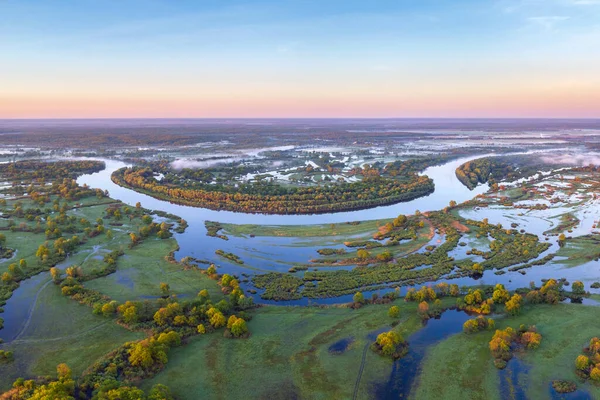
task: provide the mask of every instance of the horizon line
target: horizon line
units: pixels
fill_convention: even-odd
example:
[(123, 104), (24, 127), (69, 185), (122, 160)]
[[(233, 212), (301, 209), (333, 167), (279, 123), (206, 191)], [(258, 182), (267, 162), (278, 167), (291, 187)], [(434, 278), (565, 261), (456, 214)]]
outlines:
[(79, 120), (83, 121), (88, 120), (191, 120), (500, 120), (576, 120), (585, 121), (596, 120), (600, 120), (600, 116), (594, 117), (497, 117), (311, 117), (306, 117), (25, 117), (27, 118), (19, 117), (1, 117), (0, 121), (39, 121), (43, 120), (66, 121)]

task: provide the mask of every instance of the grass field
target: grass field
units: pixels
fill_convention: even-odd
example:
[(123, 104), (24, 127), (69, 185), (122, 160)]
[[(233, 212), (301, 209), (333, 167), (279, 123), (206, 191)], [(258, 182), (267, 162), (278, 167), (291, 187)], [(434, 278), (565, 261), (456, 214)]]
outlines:
[(566, 257), (566, 259), (561, 260), (560, 263), (570, 267), (578, 266), (594, 260), (600, 257), (600, 238), (595, 235), (587, 235), (568, 239), (566, 242), (565, 246), (559, 249), (556, 256)]
[(117, 272), (109, 275), (86, 283), (86, 287), (99, 291), (120, 302), (157, 296), (161, 296), (160, 287), (161, 282), (168, 283), (173, 294), (188, 296), (196, 296), (200, 290), (207, 289), (213, 299), (222, 295), (218, 284), (197, 270), (184, 270), (181, 265), (167, 262), (164, 257), (177, 247), (176, 239), (169, 239), (163, 240), (150, 238), (131, 249), (125, 248), (125, 255), (119, 258), (117, 262)]
[(253, 235), (258, 236), (289, 237), (308, 237), (355, 236), (362, 235), (368, 237), (377, 231), (378, 227), (384, 225), (393, 219), (382, 219), (384, 220), (362, 221), (356, 224), (348, 223), (343, 223), (316, 225), (266, 225), (234, 224), (222, 223), (223, 231), (226, 235), (241, 237)]
[(51, 283), (40, 290), (31, 315), (25, 329), (16, 341), (0, 345), (1, 349), (14, 351), (15, 361), (9, 364), (0, 364), (0, 390), (6, 390), (16, 378), (54, 375), (57, 364), (64, 362), (71, 367), (75, 375), (79, 375), (98, 358), (125, 342), (141, 338), (145, 335), (140, 332), (135, 333), (128, 331), (116, 324), (115, 320), (93, 315), (89, 307), (81, 305), (61, 294), (58, 287)]
[[(574, 365), (575, 359), (593, 336), (600, 336), (600, 325), (597, 321), (598, 307), (573, 304), (560, 304), (555, 306), (543, 305), (527, 308), (520, 316), (496, 320), (496, 328), (502, 329), (508, 326), (516, 328), (521, 324), (536, 325), (543, 338), (540, 347), (535, 350), (529, 350), (517, 356), (530, 368), (528, 374), (519, 378), (523, 380), (528, 398), (535, 399), (549, 398), (549, 386), (551, 381), (556, 379), (577, 381)], [(494, 365), (487, 345), (494, 332), (481, 332), (476, 334), (458, 334), (430, 348), (423, 364), (423, 370), (418, 387), (413, 392), (412, 398), (419, 399), (441, 398), (446, 399), (500, 399), (498, 372)], [(589, 384), (585, 384), (578, 387), (589, 392), (593, 398), (600, 398), (600, 388)]]
[[(374, 338), (367, 337), (374, 332), (391, 329), (392, 318), (387, 315), (390, 305), (369, 305), (357, 310), (345, 308), (328, 308), (264, 307), (254, 312), (254, 316), (248, 325), (252, 335), (247, 339), (227, 339), (218, 334), (213, 334), (194, 338), (187, 345), (172, 351), (166, 369), (144, 385), (149, 386), (156, 383), (169, 384), (176, 396), (180, 398), (196, 398), (200, 396), (217, 399), (246, 398), (261, 398), (278, 399), (301, 398), (341, 399), (352, 398), (359, 371), (363, 371), (358, 387), (358, 398), (366, 398), (372, 395), (375, 385), (387, 381), (392, 367), (391, 360), (383, 358), (368, 349)], [(397, 300), (394, 304), (401, 308), (400, 323), (397, 328), (405, 338), (422, 326), (420, 317), (416, 314), (416, 304)], [(331, 354), (328, 350), (330, 345), (344, 338), (354, 339), (343, 354)], [(446, 304), (454, 303), (454, 299), (445, 299)]]

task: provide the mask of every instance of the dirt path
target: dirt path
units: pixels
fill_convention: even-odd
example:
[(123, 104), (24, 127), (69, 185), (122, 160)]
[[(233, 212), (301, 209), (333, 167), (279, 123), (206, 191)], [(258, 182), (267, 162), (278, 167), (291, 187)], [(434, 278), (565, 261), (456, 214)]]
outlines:
[(62, 336), (61, 337), (51, 338), (29, 339), (20, 339), (22, 340), (15, 339), (9, 343), (16, 344), (37, 343), (44, 342), (57, 341), (69, 339), (73, 339), (79, 337), (96, 330), (104, 326), (113, 320), (107, 320), (93, 327), (75, 334)]
[(361, 379), (365, 364), (367, 352), (370, 346), (369, 342), (367, 341), (366, 345), (364, 347), (361, 362), (358, 373), (354, 388), (353, 395), (353, 400), (356, 400), (358, 395), (358, 391)]
[(31, 322), (32, 316), (40, 294), (53, 280), (50, 280), (39, 288), (35, 295), (34, 300), (28, 311), (28, 314), (21, 328), (12, 340), (7, 343), (11, 343), (19, 339), (25, 332), (29, 326)]

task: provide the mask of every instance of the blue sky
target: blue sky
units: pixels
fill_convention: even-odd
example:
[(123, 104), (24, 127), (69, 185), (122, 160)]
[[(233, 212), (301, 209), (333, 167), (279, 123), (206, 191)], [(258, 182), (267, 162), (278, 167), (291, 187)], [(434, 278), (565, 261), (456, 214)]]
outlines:
[(377, 117), (430, 116), (600, 116), (600, 0), (442, 1), (146, 1), (50, 1), (0, 0), (0, 117), (48, 117), (181, 116), (206, 117), (237, 116), (337, 116)]

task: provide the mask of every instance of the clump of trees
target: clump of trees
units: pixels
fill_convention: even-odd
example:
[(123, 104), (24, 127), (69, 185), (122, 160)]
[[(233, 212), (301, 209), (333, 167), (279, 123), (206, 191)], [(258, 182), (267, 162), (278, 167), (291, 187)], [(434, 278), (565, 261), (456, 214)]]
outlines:
[(496, 189), (498, 181), (512, 181), (538, 174), (540, 166), (539, 163), (524, 163), (522, 159), (518, 159), (510, 157), (485, 157), (466, 162), (459, 166), (455, 172), (459, 181), (472, 190), (480, 183), (488, 183)]
[(379, 296), (377, 293), (373, 293), (370, 299), (365, 298), (362, 292), (357, 292), (353, 295), (353, 299), (349, 306), (350, 308), (357, 309), (367, 304), (387, 304), (392, 302), (398, 298), (398, 288), (392, 292), (385, 293), (383, 296)]
[(569, 393), (573, 392), (577, 390), (577, 386), (574, 382), (570, 381), (560, 380), (556, 380), (552, 381), (552, 386), (554, 390), (558, 393)]
[(232, 314), (227, 321), (227, 328), (224, 335), (226, 337), (241, 338), (245, 338), (249, 336), (249, 331), (246, 322), (243, 318), (239, 318)]
[(76, 386), (70, 368), (65, 364), (59, 364), (57, 367), (57, 379), (26, 380), (21, 377), (15, 381), (12, 389), (5, 393), (4, 398), (9, 398), (13, 400), (38, 399), (75, 399)]
[(398, 359), (405, 355), (408, 351), (408, 344), (397, 331), (391, 329), (390, 331), (381, 333), (377, 337), (375, 342), (371, 345), (371, 349), (375, 352), (383, 356), (394, 359)]
[[(2, 350), (0, 350), (0, 363), (8, 363), (13, 361), (14, 359), (14, 355), (12, 351)], [(1, 329), (1, 324), (0, 327)]]
[(575, 361), (575, 366), (577, 374), (584, 379), (589, 379), (595, 382), (600, 382), (600, 338), (595, 337), (590, 340), (589, 345), (583, 349), (583, 353), (578, 356)]
[(485, 315), (490, 314), (493, 308), (494, 302), (492, 298), (486, 298), (486, 295), (484, 291), (480, 289), (469, 289), (467, 294), (462, 298), (457, 299), (457, 307), (468, 312), (472, 312)]
[(545, 281), (541, 288), (538, 289), (534, 287), (525, 296), (528, 302), (534, 304), (544, 303), (549, 304), (557, 304), (562, 301), (566, 298), (563, 288), (564, 282), (561, 280), (550, 279)]
[[(71, 370), (66, 364), (58, 364), (57, 369), (57, 374), (55, 378), (47, 377), (40, 377), (36, 379), (26, 380), (20, 377), (13, 383), (12, 388), (2, 395), (3, 399), (19, 400), (36, 399), (51, 399), (72, 400), (76, 398), (92, 398), (100, 400), (170, 400), (174, 399), (167, 386), (159, 384), (155, 385), (147, 393), (128, 382), (119, 381), (109, 374), (116, 374), (121, 365), (114, 364), (110, 365), (110, 371), (104, 376), (96, 375), (92, 372), (86, 372), (80, 385), (73, 377)], [(110, 359), (118, 361), (116, 356), (112, 355)]]
[(6, 243), (6, 237), (4, 234), (0, 233), (0, 259), (10, 258), (14, 255), (14, 250), (9, 248), (5, 247)]
[(489, 348), (494, 359), (494, 364), (497, 368), (502, 369), (506, 367), (507, 363), (513, 356), (512, 351), (513, 347), (518, 346), (528, 349), (535, 349), (539, 347), (542, 337), (537, 331), (535, 326), (526, 327), (525, 325), (521, 325), (517, 332), (513, 328), (509, 327), (503, 330), (497, 330), (489, 343)]
[(467, 320), (463, 325), (463, 332), (469, 334), (478, 332), (486, 330), (491, 330), (495, 328), (495, 321), (490, 318), (486, 318), (481, 315), (473, 319)]

